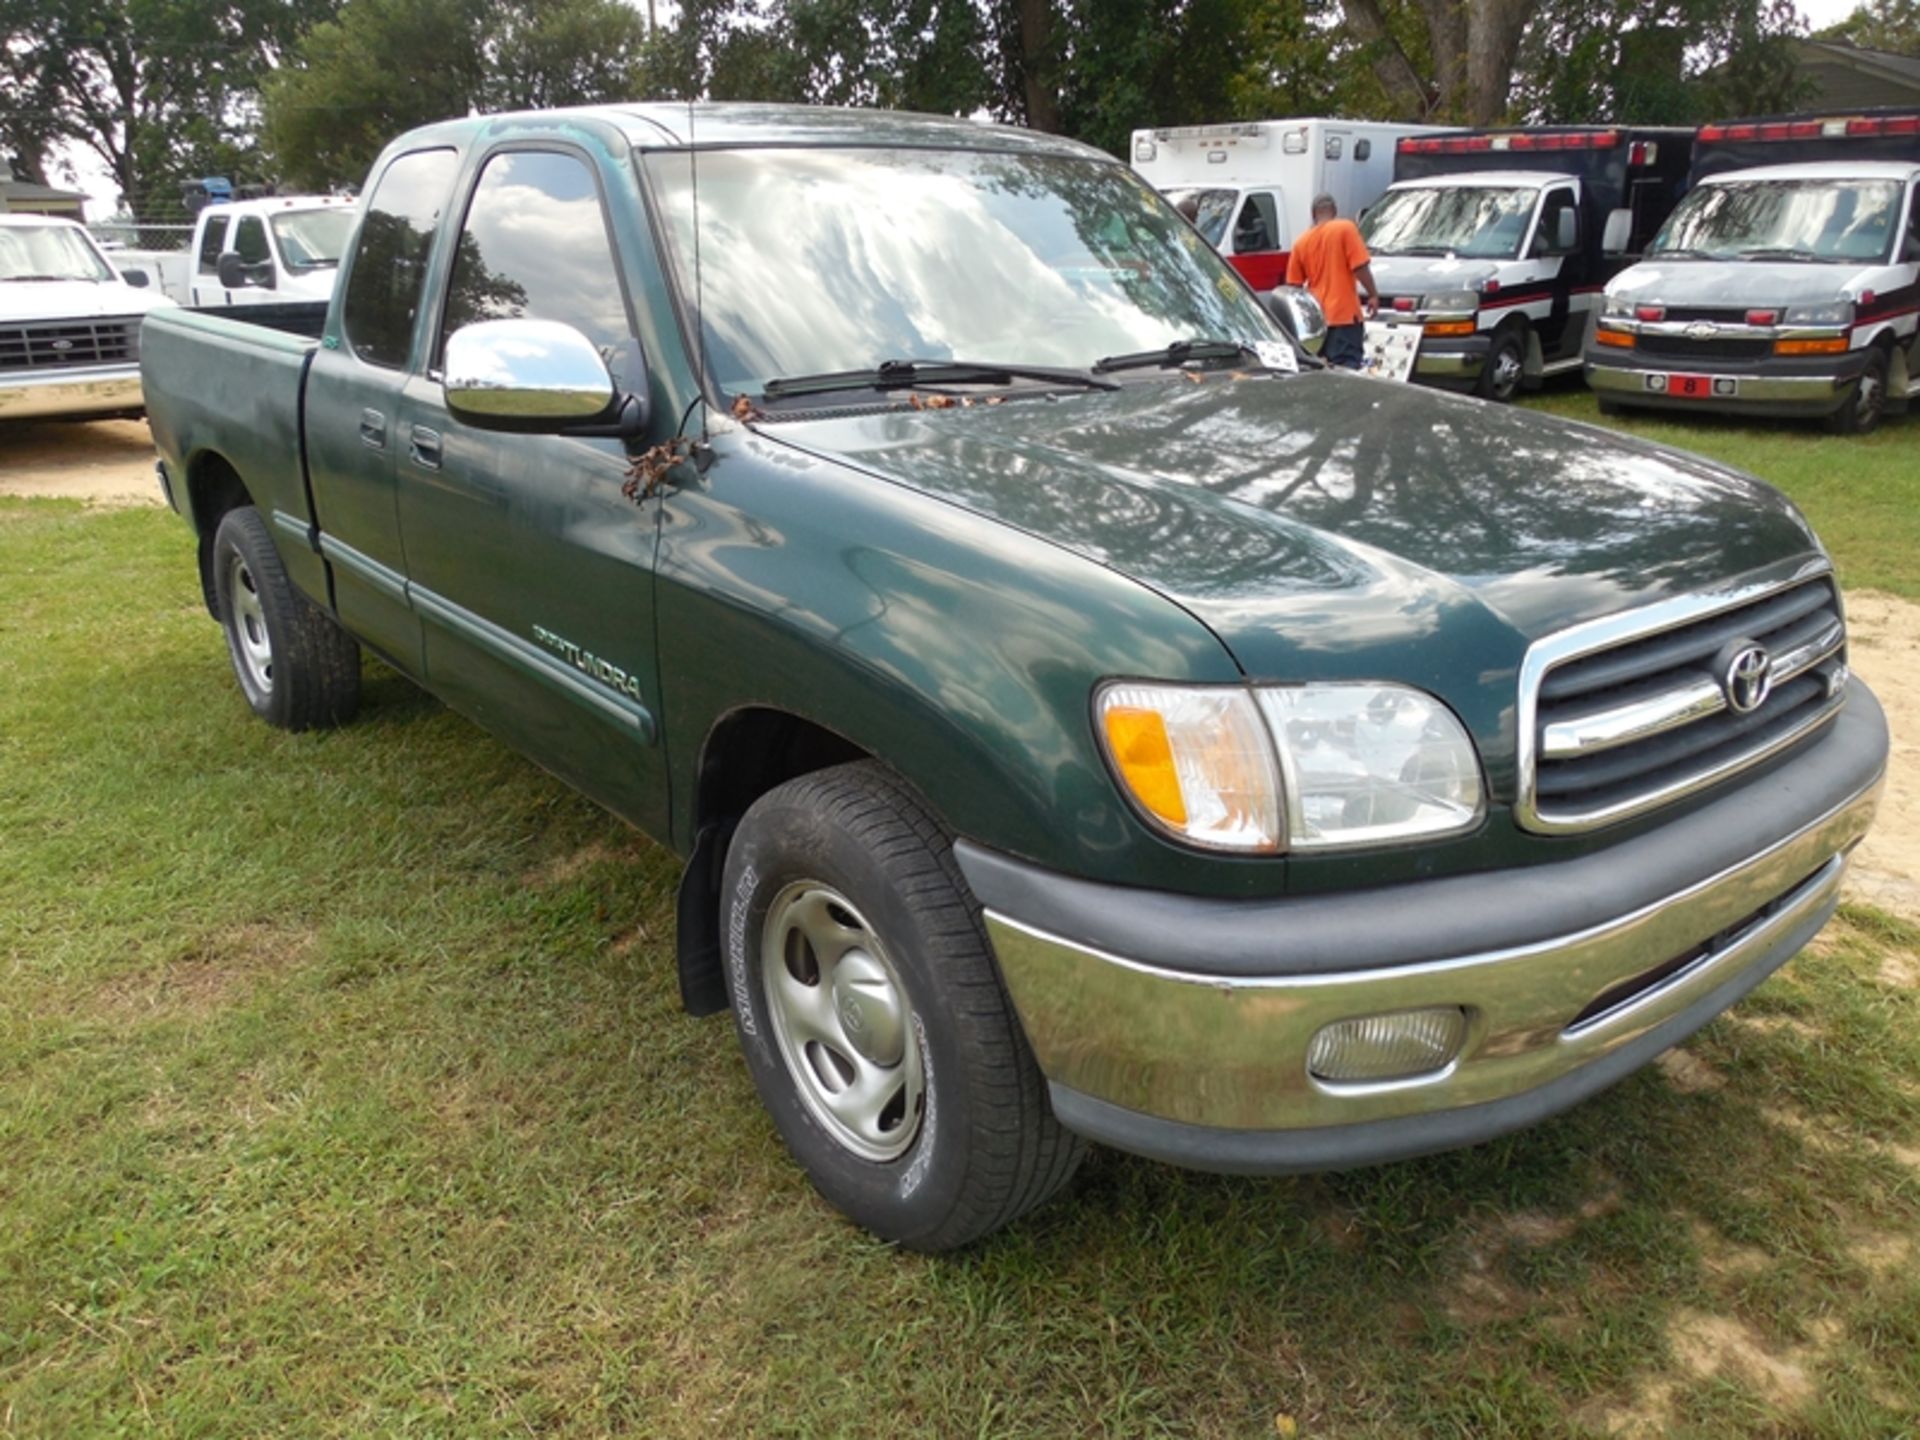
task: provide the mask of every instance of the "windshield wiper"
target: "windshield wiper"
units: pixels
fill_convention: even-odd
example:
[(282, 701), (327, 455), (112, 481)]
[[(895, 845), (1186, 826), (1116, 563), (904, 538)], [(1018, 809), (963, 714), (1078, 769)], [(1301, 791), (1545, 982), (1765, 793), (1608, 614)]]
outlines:
[(1647, 251), (1647, 259), (1683, 258), (1715, 261), (1725, 258), (1714, 253), (1685, 247), (1673, 247)]
[(48, 274), (25, 274), (0, 277), (0, 280), (11, 282), (60, 282), (65, 280), (85, 278), (87, 277), (64, 276)]
[(1818, 262), (1825, 258), (1807, 249), (1784, 247), (1763, 248), (1739, 252), (1739, 259), (1752, 261), (1767, 260), (1784, 260), (1802, 262)]
[(1008, 384), (1021, 379), (1113, 391), (1118, 386), (1082, 371), (1067, 368), (953, 360), (887, 360), (873, 369), (830, 372), (772, 379), (763, 386), (763, 397), (770, 400), (792, 396), (861, 389), (884, 391), (959, 384)]
[(1091, 367), (1095, 375), (1149, 367), (1174, 368), (1192, 360), (1231, 359), (1258, 355), (1251, 346), (1243, 342), (1209, 339), (1177, 341), (1159, 349), (1109, 356), (1099, 360)]

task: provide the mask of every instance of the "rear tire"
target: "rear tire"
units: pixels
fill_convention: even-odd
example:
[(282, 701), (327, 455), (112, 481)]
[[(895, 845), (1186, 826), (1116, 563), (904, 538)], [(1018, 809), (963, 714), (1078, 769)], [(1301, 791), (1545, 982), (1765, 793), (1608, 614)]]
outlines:
[(1864, 435), (1876, 428), (1886, 413), (1890, 364), (1886, 348), (1876, 345), (1870, 352), (1867, 363), (1844, 403), (1825, 420), (1829, 432), (1844, 435)]
[(336, 726), (353, 717), (360, 694), (360, 647), (332, 618), (292, 587), (266, 524), (255, 507), (243, 506), (227, 512), (216, 531), (212, 554), (216, 607), (239, 685), (254, 713), (274, 726), (292, 731)]
[(951, 1250), (991, 1233), (1044, 1202), (1069, 1181), (1086, 1147), (1052, 1117), (1042, 1076), (1001, 982), (981, 921), (941, 825), (903, 784), (877, 763), (865, 762), (819, 771), (779, 786), (751, 806), (732, 839), (725, 869), (722, 922), (736, 1031), (750, 1072), (779, 1133), (824, 1199), (876, 1236), (922, 1252)]

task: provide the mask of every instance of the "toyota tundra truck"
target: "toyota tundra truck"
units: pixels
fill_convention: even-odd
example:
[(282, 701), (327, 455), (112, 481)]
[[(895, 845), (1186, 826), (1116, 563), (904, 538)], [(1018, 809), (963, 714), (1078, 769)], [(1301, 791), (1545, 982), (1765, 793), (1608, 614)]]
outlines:
[(775, 1129), (828, 1201), (883, 1238), (936, 1251), (991, 1233), (1062, 1189), (1090, 1141), (1206, 1170), (1273, 1173), (1358, 1166), (1486, 1140), (1568, 1108), (1650, 1061), (1758, 986), (1826, 922), (1876, 803), (1889, 742), (1880, 707), (1849, 670), (1842, 597), (1827, 555), (1794, 506), (1758, 480), (1673, 449), (1321, 367), (1178, 213), (1121, 163), (1068, 139), (965, 121), (858, 111), (637, 105), (461, 119), (411, 132), (380, 156), (318, 341), (231, 316), (172, 309), (149, 318), (143, 358), (164, 493), (197, 537), (198, 578), (248, 706), (289, 731), (347, 721), (368, 650), (679, 855), (677, 984), (689, 1012), (727, 1012)]

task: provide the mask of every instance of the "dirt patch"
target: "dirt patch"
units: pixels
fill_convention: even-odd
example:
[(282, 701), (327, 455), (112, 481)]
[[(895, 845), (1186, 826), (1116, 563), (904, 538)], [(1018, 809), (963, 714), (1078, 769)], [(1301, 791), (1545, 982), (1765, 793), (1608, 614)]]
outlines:
[(145, 420), (82, 422), (10, 422), (0, 425), (0, 496), (80, 499), (103, 507), (164, 503), (154, 471), (155, 449)]
[(1677, 1049), (1662, 1054), (1656, 1061), (1656, 1066), (1673, 1089), (1683, 1094), (1695, 1094), (1718, 1090), (1726, 1084), (1725, 1077), (1705, 1061), (1685, 1050)]
[(1913, 1258), (1915, 1243), (1912, 1237), (1904, 1234), (1862, 1230), (1849, 1236), (1846, 1249), (1849, 1256), (1871, 1274), (1878, 1276), (1902, 1273), (1908, 1269)]
[(1920, 662), (1920, 604), (1866, 590), (1846, 594), (1850, 663), (1878, 696), (1887, 713), (1893, 743), (1887, 784), (1873, 829), (1855, 855), (1848, 888), (1858, 898), (1911, 917), (1920, 918)]
[(1776, 1263), (1765, 1251), (1757, 1247), (1737, 1244), (1729, 1241), (1718, 1231), (1702, 1221), (1695, 1219), (1689, 1225), (1700, 1254), (1702, 1267), (1711, 1275), (1731, 1279), (1743, 1279), (1762, 1273)]
[(1813, 1370), (1843, 1332), (1839, 1321), (1828, 1319), (1815, 1322), (1805, 1343), (1784, 1349), (1769, 1346), (1752, 1328), (1732, 1317), (1682, 1309), (1669, 1325), (1668, 1338), (1680, 1376), (1667, 1375), (1649, 1377), (1626, 1404), (1603, 1401), (1585, 1408), (1580, 1417), (1589, 1425), (1622, 1440), (1652, 1440), (1672, 1434), (1675, 1428), (1675, 1395), (1683, 1382), (1717, 1379), (1737, 1384), (1752, 1397), (1784, 1415), (1798, 1410), (1814, 1397), (1816, 1386)]
[(1910, 953), (1889, 950), (1882, 957), (1877, 973), (1879, 981), (1890, 988), (1909, 990), (1920, 988), (1920, 960)]
[(315, 943), (312, 934), (250, 925), (208, 940), (168, 964), (119, 976), (97, 990), (93, 1007), (97, 1013), (118, 1019), (207, 1015), (233, 1004), (263, 970), (292, 964)]

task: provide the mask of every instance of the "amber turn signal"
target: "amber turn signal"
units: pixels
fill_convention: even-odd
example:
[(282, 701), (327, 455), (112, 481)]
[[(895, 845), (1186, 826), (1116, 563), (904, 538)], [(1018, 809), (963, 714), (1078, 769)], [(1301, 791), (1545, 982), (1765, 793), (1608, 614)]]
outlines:
[(1595, 343), (1601, 346), (1632, 349), (1635, 344), (1635, 336), (1630, 333), (1601, 326), (1595, 330)]
[(1476, 329), (1476, 321), (1469, 319), (1460, 320), (1428, 321), (1423, 324), (1423, 334), (1428, 337), (1452, 337), (1473, 335)]
[(1843, 354), (1849, 349), (1849, 340), (1843, 336), (1827, 338), (1807, 339), (1784, 339), (1776, 340), (1773, 348), (1776, 355), (1785, 356)]

